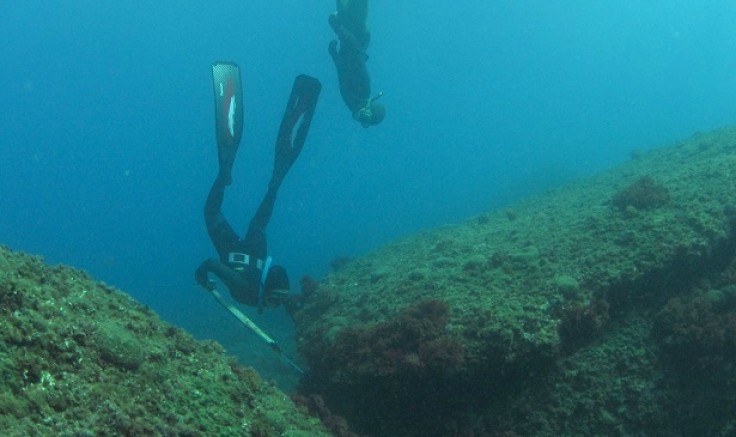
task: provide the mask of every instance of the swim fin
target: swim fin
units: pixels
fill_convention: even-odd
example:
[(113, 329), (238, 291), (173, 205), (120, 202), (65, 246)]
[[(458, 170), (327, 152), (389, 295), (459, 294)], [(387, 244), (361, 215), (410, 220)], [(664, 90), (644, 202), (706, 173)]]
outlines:
[[(314, 113), (321, 89), (321, 83), (315, 78), (302, 74), (295, 78), (290, 97), (278, 132), (274, 166), (274, 177), (278, 180), (282, 180), (300, 153), (306, 139)], [(296, 126), (296, 133), (293, 132)]]
[(224, 178), (226, 185), (231, 184), (231, 175), (233, 163), (240, 143), (243, 127), (243, 102), (241, 81), (239, 67), (233, 62), (214, 62), (212, 66), (213, 85), (215, 106), (216, 136), (217, 140), (220, 177)]

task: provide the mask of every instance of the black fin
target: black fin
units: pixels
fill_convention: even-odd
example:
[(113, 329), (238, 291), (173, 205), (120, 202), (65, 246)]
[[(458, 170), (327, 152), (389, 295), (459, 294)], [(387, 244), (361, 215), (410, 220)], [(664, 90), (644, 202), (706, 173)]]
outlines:
[[(295, 78), (291, 93), (280, 127), (277, 139), (274, 169), (274, 175), (278, 178), (283, 178), (300, 153), (307, 136), (314, 113), (321, 89), (321, 83), (315, 78), (305, 75), (300, 75)], [(299, 124), (294, 134), (294, 128), (299, 121)]]

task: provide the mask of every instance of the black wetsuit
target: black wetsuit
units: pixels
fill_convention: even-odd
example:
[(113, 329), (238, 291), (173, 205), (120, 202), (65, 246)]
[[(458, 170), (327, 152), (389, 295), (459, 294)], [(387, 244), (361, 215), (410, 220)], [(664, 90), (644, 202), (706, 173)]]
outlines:
[[(212, 273), (219, 277), (237, 301), (248, 305), (262, 307), (264, 295), (273, 290), (289, 290), (289, 281), (285, 269), (279, 266), (270, 267), (264, 276), (264, 271), (267, 267), (267, 245), (265, 231), (272, 214), (278, 190), (288, 171), (300, 153), (307, 135), (321, 86), (316, 79), (302, 75), (297, 77), (281, 124), (276, 142), (273, 173), (266, 193), (248, 228), (244, 238), (240, 239), (221, 212), (225, 189), (229, 182), (229, 175), (221, 162), (221, 172), (215, 180), (207, 198), (204, 212), (206, 225), (209, 236), (219, 256), (219, 259), (206, 259), (195, 272), (195, 278), (200, 285), (211, 289), (215, 285), (208, 279), (208, 273)], [(292, 138), (293, 129), (301, 118), (301, 122)], [(262, 282), (265, 293), (261, 293)]]
[(371, 87), (370, 76), (366, 67), (368, 56), (366, 51), (370, 41), (370, 33), (366, 31), (357, 34), (347, 28), (340, 18), (340, 13), (330, 16), (329, 22), (339, 39), (339, 50), (337, 40), (330, 41), (329, 52), (336, 66), (341, 95), (344, 101), (353, 114), (365, 107), (371, 96)]
[(259, 292), (262, 279), (262, 273), (266, 262), (267, 246), (265, 230), (271, 215), (275, 201), (277, 187), (269, 189), (256, 214), (251, 221), (245, 237), (241, 239), (234, 231), (221, 212), (226, 184), (222, 178), (218, 177), (212, 186), (205, 205), (205, 220), (209, 236), (219, 256), (219, 259), (208, 259), (203, 262), (197, 271), (199, 282), (209, 271), (219, 277), (237, 301), (252, 306), (258, 305)]
[(336, 66), (341, 96), (352, 114), (352, 118), (359, 122), (365, 128), (379, 124), (384, 119), (386, 111), (382, 105), (375, 102), (383, 93), (379, 93), (376, 97), (371, 97), (371, 81), (366, 65), (368, 59), (367, 50), (371, 37), (366, 25), (367, 11), (367, 0), (337, 0), (337, 11), (329, 17), (330, 25), (340, 40), (332, 40), (329, 46), (329, 52)]

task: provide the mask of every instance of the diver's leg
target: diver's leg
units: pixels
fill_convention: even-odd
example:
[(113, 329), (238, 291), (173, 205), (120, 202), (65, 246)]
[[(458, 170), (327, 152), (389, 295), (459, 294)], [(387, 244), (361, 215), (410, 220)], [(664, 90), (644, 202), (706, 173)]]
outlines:
[[(248, 229), (260, 229), (264, 231), (271, 217), (278, 190), (288, 171), (302, 150), (311, 122), (321, 88), (321, 85), (317, 79), (304, 75), (300, 75), (295, 78), (292, 90), (279, 130), (275, 147), (274, 165), (272, 177), (269, 183), (268, 189)], [(295, 126), (301, 119), (301, 122), (294, 133)]]
[(239, 239), (237, 235), (225, 218), (221, 211), (221, 207), (224, 199), (224, 191), (228, 181), (223, 178), (220, 174), (213, 184), (206, 200), (204, 211), (205, 221), (209, 237), (213, 244), (221, 259), (225, 258), (227, 254)]
[(232, 177), (231, 175), (235, 157), (237, 151), (238, 145), (232, 145), (226, 146), (220, 145), (218, 148), (218, 154), (219, 168), (218, 179), (220, 179), (227, 185), (231, 185)]
[(265, 229), (270, 221), (274, 207), (277, 194), (281, 181), (274, 178), (272, 178), (269, 184), (268, 189), (250, 223), (248, 233), (257, 231), (261, 233), (265, 233)]
[(220, 180), (226, 185), (230, 185), (232, 180), (232, 170), (239, 146), (239, 141), (234, 141), (227, 139), (223, 140), (218, 138), (217, 148), (218, 154), (218, 180)]

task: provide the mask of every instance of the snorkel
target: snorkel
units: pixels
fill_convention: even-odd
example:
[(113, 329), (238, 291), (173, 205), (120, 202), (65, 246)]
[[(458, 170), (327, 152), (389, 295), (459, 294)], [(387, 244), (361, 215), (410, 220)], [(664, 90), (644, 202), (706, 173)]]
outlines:
[(385, 115), (385, 110), (382, 105), (376, 105), (375, 102), (383, 96), (384, 92), (380, 92), (374, 97), (368, 99), (363, 107), (354, 112), (353, 118), (361, 122), (362, 126), (365, 128), (375, 125), (381, 122)]
[(377, 100), (383, 96), (384, 94), (381, 90), (375, 97), (368, 99), (367, 104), (366, 106), (370, 106), (372, 102), (376, 101)]

